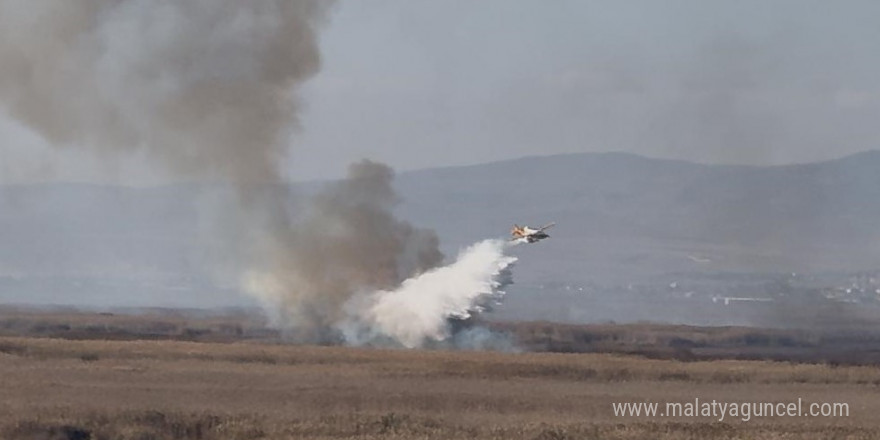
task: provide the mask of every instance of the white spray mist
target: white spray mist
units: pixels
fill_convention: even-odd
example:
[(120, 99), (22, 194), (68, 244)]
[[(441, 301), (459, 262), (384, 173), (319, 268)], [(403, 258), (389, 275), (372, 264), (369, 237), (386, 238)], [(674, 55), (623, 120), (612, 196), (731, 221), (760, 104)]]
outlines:
[(376, 292), (354, 298), (347, 306), (351, 318), (340, 325), (346, 335), (347, 342), (356, 344), (366, 339), (387, 338), (409, 348), (417, 347), (428, 341), (442, 341), (450, 336), (448, 318), (465, 319), (473, 313), (481, 311), (485, 301), (499, 299), (504, 293), (502, 289), (507, 281), (504, 274), (517, 259), (504, 253), (506, 249), (514, 244), (496, 238), (479, 242), (462, 251), (454, 262), (406, 280), (396, 289)]

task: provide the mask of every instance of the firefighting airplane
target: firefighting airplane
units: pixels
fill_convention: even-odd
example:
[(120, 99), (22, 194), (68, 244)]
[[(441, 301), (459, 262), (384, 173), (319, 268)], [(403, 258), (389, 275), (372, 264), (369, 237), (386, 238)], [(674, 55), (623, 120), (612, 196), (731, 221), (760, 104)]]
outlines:
[(533, 243), (550, 237), (544, 231), (556, 225), (554, 221), (537, 229), (535, 229), (525, 226), (514, 225), (511, 231), (512, 238), (511, 241), (514, 241), (522, 239), (529, 243)]

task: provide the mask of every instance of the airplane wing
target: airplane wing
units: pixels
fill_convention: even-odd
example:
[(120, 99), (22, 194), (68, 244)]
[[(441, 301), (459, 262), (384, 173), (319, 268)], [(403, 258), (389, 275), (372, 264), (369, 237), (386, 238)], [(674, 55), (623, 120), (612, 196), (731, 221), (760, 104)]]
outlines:
[(550, 228), (556, 225), (556, 223), (554, 222), (552, 222), (545, 225), (538, 229), (538, 232), (540, 232)]

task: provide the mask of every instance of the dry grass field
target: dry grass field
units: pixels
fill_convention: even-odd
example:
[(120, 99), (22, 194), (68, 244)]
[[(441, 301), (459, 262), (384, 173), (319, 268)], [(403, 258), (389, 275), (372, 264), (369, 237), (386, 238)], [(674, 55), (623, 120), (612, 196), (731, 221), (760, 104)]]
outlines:
[[(880, 337), (872, 332), (849, 329), (822, 332), (739, 328), (709, 328), (644, 324), (575, 326), (546, 323), (495, 323), (492, 329), (506, 334), (524, 352), (414, 351), (292, 345), (257, 316), (238, 312), (222, 315), (155, 309), (132, 315), (0, 307), (0, 439), (282, 439), (286, 438), (653, 439), (797, 439), (820, 438), (863, 439), (880, 437), (880, 423), (873, 415), (880, 413), (880, 370), (876, 366)], [(720, 422), (713, 417), (616, 417), (611, 404), (627, 402), (692, 402), (695, 398), (725, 402), (843, 402), (849, 404), (849, 417), (827, 418), (756, 417), (746, 422), (732, 417)]]
[[(880, 437), (880, 370), (874, 367), (731, 360), (685, 362), (614, 354), (516, 353), (390, 350), (303, 346), (255, 341), (227, 342), (197, 342), (173, 340), (106, 341), (0, 336), (0, 439), (276, 439), (299, 438), (340, 439), (370, 438), (563, 439), (864, 439)], [(731, 402), (772, 401), (847, 402), (851, 413), (846, 418), (754, 418), (748, 422), (707, 418), (615, 417), (611, 402), (687, 402), (697, 398)]]

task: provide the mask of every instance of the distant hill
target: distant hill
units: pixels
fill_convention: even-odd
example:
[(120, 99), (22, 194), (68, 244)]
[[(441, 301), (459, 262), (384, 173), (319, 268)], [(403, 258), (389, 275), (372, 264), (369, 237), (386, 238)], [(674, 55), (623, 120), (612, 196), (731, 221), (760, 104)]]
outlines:
[(406, 216), (437, 229), (444, 239), (462, 244), (490, 234), (503, 234), (514, 222), (534, 224), (557, 220), (558, 226), (551, 230), (552, 239), (528, 248), (526, 254), (548, 274), (578, 273), (585, 277), (623, 279), (658, 272), (700, 270), (725, 271), (799, 271), (880, 267), (880, 152), (872, 151), (828, 162), (799, 165), (767, 167), (704, 165), (680, 161), (651, 159), (628, 154), (577, 154), (527, 158), (474, 166), (427, 170), (401, 174), (398, 184), (407, 203), (402, 207)]
[[(576, 154), (526, 158), (464, 167), (439, 168), (401, 173), (395, 183), (402, 197), (399, 214), (418, 225), (436, 229), (448, 254), (479, 239), (506, 235), (513, 223), (534, 225), (557, 221), (549, 240), (515, 249), (521, 259), (515, 275), (520, 287), (550, 282), (611, 284), (632, 282), (664, 274), (692, 272), (800, 272), (880, 268), (880, 152), (872, 151), (827, 162), (769, 167), (704, 165), (682, 161), (652, 159), (628, 154)], [(53, 298), (50, 278), (78, 279), (95, 301), (112, 300), (124, 284), (136, 278), (147, 302), (159, 286), (169, 298), (191, 295), (211, 295), (211, 277), (197, 264), (204, 251), (197, 246), (201, 231), (211, 221), (198, 216), (210, 203), (215, 186), (177, 185), (142, 189), (80, 184), (47, 184), (0, 187), (0, 302), (17, 289), (9, 284), (40, 276), (42, 287), (30, 285), (27, 296)], [(14, 301), (27, 300), (18, 293)]]

